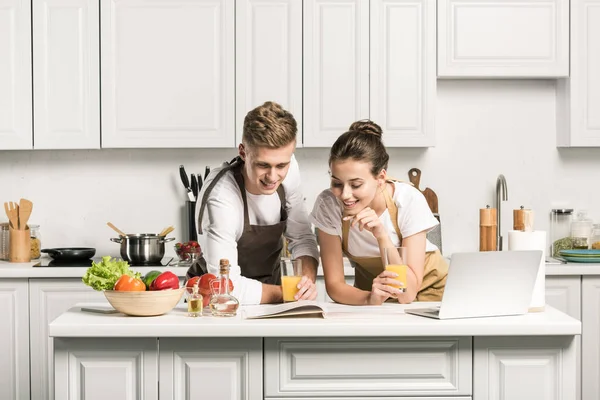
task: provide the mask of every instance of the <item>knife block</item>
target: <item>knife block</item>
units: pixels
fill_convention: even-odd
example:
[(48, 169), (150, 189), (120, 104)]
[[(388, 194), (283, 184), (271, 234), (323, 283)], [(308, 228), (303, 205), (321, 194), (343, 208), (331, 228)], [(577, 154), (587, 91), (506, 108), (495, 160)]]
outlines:
[(31, 251), (31, 245), (30, 230), (27, 225), (27, 229), (23, 230), (17, 230), (10, 227), (9, 230), (9, 261), (18, 263), (23, 262), (29, 262), (31, 259), (30, 253)]
[(497, 251), (497, 210), (494, 208), (489, 208), (489, 207), (485, 209), (480, 209), (480, 242), (479, 251)]

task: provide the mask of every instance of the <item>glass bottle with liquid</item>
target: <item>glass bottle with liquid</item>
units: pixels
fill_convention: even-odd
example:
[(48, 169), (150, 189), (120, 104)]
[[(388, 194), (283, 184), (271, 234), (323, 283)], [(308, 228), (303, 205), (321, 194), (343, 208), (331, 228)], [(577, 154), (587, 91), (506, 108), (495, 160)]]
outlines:
[(189, 295), (187, 300), (188, 304), (188, 317), (201, 317), (203, 310), (203, 296), (199, 291), (198, 282), (192, 287), (192, 293)]
[(234, 296), (230, 294), (229, 285), (229, 275), (230, 265), (228, 259), (220, 259), (219, 271), (219, 275), (218, 279), (212, 282), (213, 295), (210, 300), (209, 305), (212, 315), (219, 317), (228, 317), (235, 316), (239, 307), (239, 301)]

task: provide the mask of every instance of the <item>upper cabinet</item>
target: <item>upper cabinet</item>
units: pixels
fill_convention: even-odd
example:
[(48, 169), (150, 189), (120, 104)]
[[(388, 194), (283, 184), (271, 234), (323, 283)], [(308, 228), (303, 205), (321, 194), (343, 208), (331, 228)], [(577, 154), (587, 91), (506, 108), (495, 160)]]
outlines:
[(153, 147), (157, 148), (206, 147), (235, 147), (234, 60), (234, 0), (112, 0), (101, 2), (101, 77), (102, 105), (102, 147)]
[(305, 147), (330, 147), (338, 137), (347, 130), (352, 122), (369, 117), (369, 1), (359, 0), (304, 0), (304, 53), (303, 57), (304, 73), (304, 123), (303, 142)]
[(558, 81), (557, 116), (558, 120), (557, 133), (557, 146), (563, 146), (582, 147), (587, 146), (600, 146), (600, 0), (571, 0), (571, 79)]
[(569, 0), (438, 0), (438, 77), (501, 77), (532, 78), (565, 77), (569, 75)]
[[(302, 109), (302, 1), (294, 0), (236, 0), (236, 84), (235, 88), (236, 106), (236, 143), (242, 142), (243, 122), (247, 112), (267, 101), (275, 101), (293, 114), (298, 124), (298, 131), (301, 136), (303, 116)], [(301, 137), (297, 141), (301, 144)]]
[(33, 3), (33, 45), (34, 115), (34, 149), (89, 149), (100, 148), (100, 94), (99, 13), (99, 2), (91, 0), (37, 0)]
[(11, 149), (31, 149), (33, 145), (32, 130), (32, 83), (31, 79), (32, 69), (31, 42), (31, 0), (0, 0), (0, 150)]
[(435, 1), (425, 0), (371, 0), (370, 28), (370, 118), (380, 125), (384, 131), (383, 139), (386, 145), (391, 147), (434, 146), (436, 89), (436, 12)]

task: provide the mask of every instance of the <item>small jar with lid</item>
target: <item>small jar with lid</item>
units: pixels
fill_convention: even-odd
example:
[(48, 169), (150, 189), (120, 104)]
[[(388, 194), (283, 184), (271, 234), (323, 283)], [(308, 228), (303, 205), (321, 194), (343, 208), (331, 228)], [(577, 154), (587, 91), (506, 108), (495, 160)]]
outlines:
[(596, 250), (600, 250), (600, 224), (594, 224), (592, 230), (591, 244), (591, 248)]
[(29, 224), (30, 231), (31, 245), (30, 256), (31, 260), (36, 260), (40, 258), (41, 254), (41, 240), (40, 227), (39, 225)]
[(571, 225), (573, 214), (573, 209), (551, 209), (550, 238), (550, 254), (554, 257), (559, 256), (560, 250), (568, 250), (572, 249), (571, 229)]
[(573, 243), (573, 249), (590, 249), (590, 241), (592, 233), (592, 220), (587, 217), (587, 210), (580, 210), (577, 214), (577, 218), (572, 222), (571, 227), (571, 236)]
[(0, 260), (9, 260), (9, 240), (10, 236), (9, 227), (9, 223), (0, 223)]

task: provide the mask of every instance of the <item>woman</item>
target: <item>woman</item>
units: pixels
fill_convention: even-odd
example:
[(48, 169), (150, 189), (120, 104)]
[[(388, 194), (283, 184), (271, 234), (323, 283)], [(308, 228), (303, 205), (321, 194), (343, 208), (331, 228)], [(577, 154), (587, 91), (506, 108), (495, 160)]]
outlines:
[[(446, 281), (448, 266), (436, 246), (426, 240), (426, 233), (438, 224), (422, 194), (410, 184), (397, 181), (387, 177), (388, 154), (381, 140), (382, 129), (372, 121), (357, 121), (351, 125), (349, 130), (338, 138), (331, 149), (329, 161), (332, 187), (322, 192), (318, 197), (311, 215), (311, 221), (319, 230), (318, 236), (327, 292), (332, 299), (339, 303), (360, 305), (365, 304), (379, 305), (390, 298), (397, 298), (400, 303), (409, 303), (413, 301), (440, 301)], [(395, 272), (385, 271), (382, 260), (385, 250), (399, 246), (406, 247), (408, 252), (407, 260), (408, 268), (405, 293), (391, 286), (397, 284)], [(346, 284), (343, 271), (343, 255), (347, 255), (355, 269), (355, 287)]]

